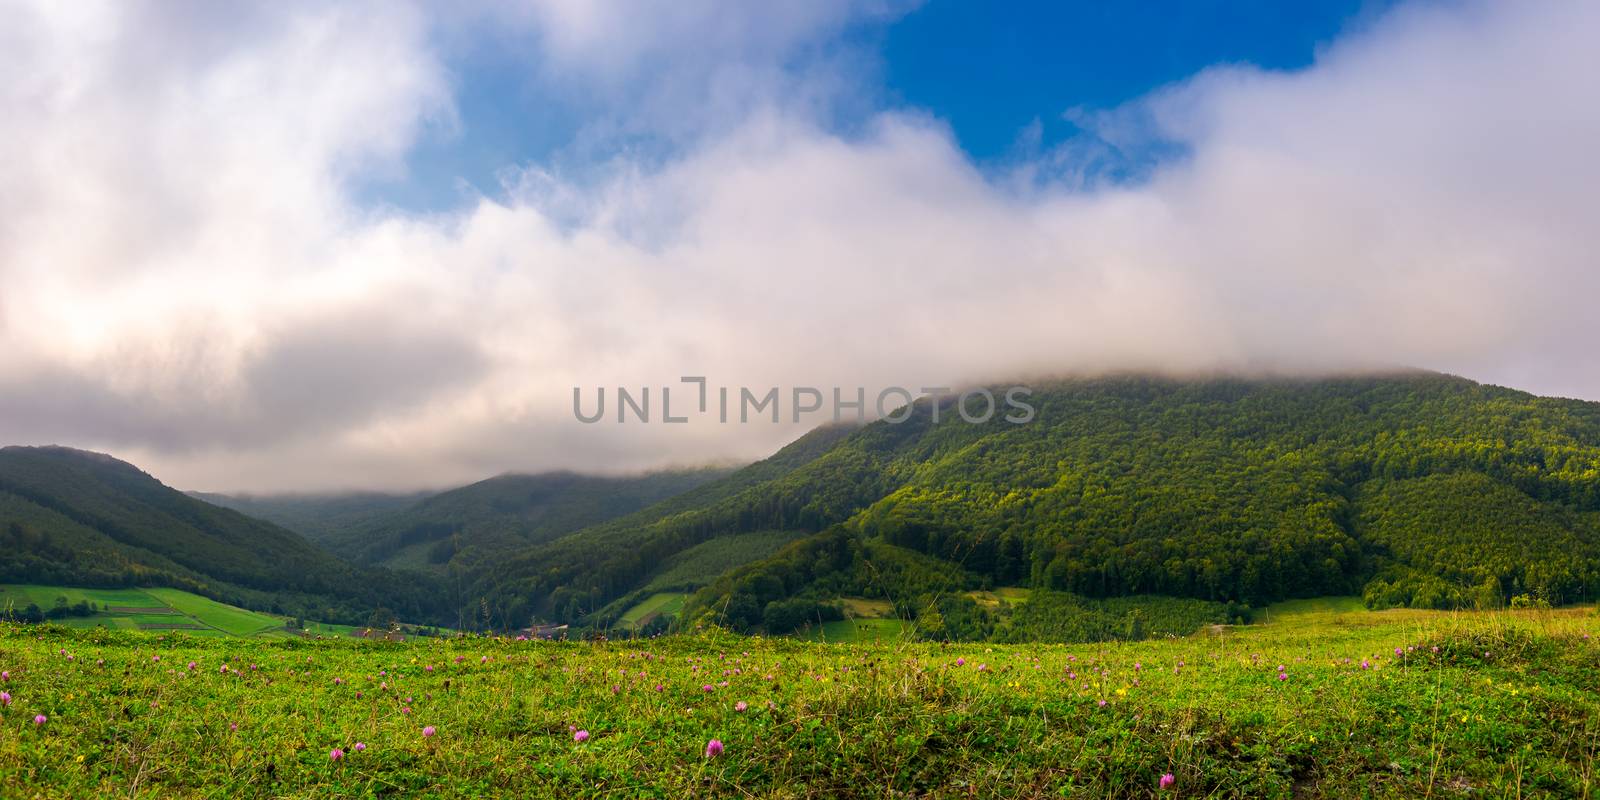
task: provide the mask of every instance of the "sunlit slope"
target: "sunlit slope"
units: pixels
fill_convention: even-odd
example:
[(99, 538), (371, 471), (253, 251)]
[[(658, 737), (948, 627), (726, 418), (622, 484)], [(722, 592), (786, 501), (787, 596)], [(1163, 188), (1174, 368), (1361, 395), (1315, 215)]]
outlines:
[[(1360, 594), (1384, 581), (1382, 604), (1451, 607), (1504, 604), (1520, 593), (1558, 605), (1595, 597), (1600, 588), (1600, 404), (1548, 398), (1432, 373), (1407, 373), (1320, 379), (1106, 377), (1038, 383), (1031, 400), (1038, 413), (1029, 424), (966, 424), (945, 404), (938, 424), (926, 402), (903, 424), (876, 423), (844, 435), (776, 473), (712, 495), (719, 482), (685, 496), (667, 512), (588, 529), (484, 568), (475, 591), (484, 596), (514, 596), (521, 606), (556, 619), (578, 621), (647, 586), (668, 559), (695, 546), (761, 530), (822, 532), (836, 525), (855, 542), (818, 561), (818, 548), (803, 543), (727, 574), (696, 607), (721, 609), (733, 595), (749, 596), (748, 615), (723, 622), (756, 630), (766, 605), (779, 600), (856, 595), (906, 599), (915, 615), (920, 595), (943, 598), (991, 586), (1025, 586), (1096, 598), (1150, 595), (1257, 606), (1294, 597)], [(901, 552), (916, 553), (939, 565), (900, 570)], [(1497, 584), (1498, 601), (1477, 588)], [(878, 569), (880, 556), (897, 563)]]

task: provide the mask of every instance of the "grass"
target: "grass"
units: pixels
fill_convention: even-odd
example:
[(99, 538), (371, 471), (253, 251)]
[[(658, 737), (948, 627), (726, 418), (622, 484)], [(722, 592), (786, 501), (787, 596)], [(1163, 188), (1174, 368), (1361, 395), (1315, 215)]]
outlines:
[(225, 605), (193, 594), (170, 588), (152, 588), (145, 591), (164, 603), (203, 624), (232, 635), (245, 636), (284, 627), (285, 619)]
[(59, 620), (58, 624), (74, 628), (92, 628), (99, 627), (129, 629), (133, 629), (137, 627), (136, 623), (128, 617), (113, 617), (95, 616), (93, 617), (69, 617)]
[[(138, 629), (172, 629), (176, 626), (197, 626), (205, 630), (191, 631), (197, 635), (260, 636), (295, 636), (285, 629), (287, 618), (242, 609), (176, 589), (156, 588), (101, 589), (23, 584), (0, 585), (0, 609), (20, 609), (33, 602), (46, 611), (54, 606), (58, 597), (65, 597), (70, 605), (83, 601), (94, 603), (99, 610), (89, 617), (64, 617), (58, 624), (76, 628)], [(308, 622), (306, 627), (314, 634), (348, 636), (352, 627)]]
[(682, 592), (657, 592), (629, 609), (620, 617), (620, 622), (623, 627), (634, 627), (648, 622), (656, 616), (674, 616), (681, 611), (689, 595)]
[(899, 619), (879, 618), (860, 618), (855, 619), (825, 622), (808, 629), (799, 636), (805, 640), (844, 643), (897, 641), (907, 636), (908, 624)]
[[(1336, 607), (1283, 623), (1210, 629), (1189, 637), (1096, 645), (873, 643), (831, 644), (706, 634), (629, 642), (526, 642), (477, 638), (421, 639), (400, 643), (292, 640), (0, 625), (0, 668), (11, 703), (0, 707), (0, 796), (321, 797), (1016, 797), (1593, 797), (1600, 735), (1600, 619), (1588, 609), (1534, 612), (1349, 612)], [(712, 737), (727, 747), (716, 759), (704, 755)], [(1156, 788), (1164, 772), (1176, 778), (1171, 789)]]
[(82, 601), (90, 602), (100, 606), (125, 607), (160, 606), (166, 604), (155, 601), (141, 589), (100, 589), (22, 584), (9, 584), (0, 587), (0, 608), (22, 609), (32, 602), (44, 610), (50, 610), (56, 603), (57, 598), (65, 598), (69, 606)]
[[(359, 628), (355, 626), (316, 622), (306, 620), (305, 625), (305, 630), (314, 635), (329, 636), (351, 636)], [(286, 635), (292, 635), (285, 631)]]
[(1257, 621), (1265, 623), (1286, 619), (1293, 620), (1313, 616), (1322, 617), (1365, 613), (1367, 610), (1360, 597), (1329, 597), (1291, 600), (1268, 605), (1257, 614)]
[(966, 596), (974, 600), (979, 604), (989, 608), (998, 607), (1002, 602), (1011, 605), (1017, 605), (1026, 602), (1030, 594), (1030, 589), (1025, 587), (997, 587), (990, 591), (977, 591), (967, 592)]
[(852, 619), (888, 618), (894, 616), (894, 606), (890, 601), (860, 597), (846, 597), (841, 600), (846, 615)]

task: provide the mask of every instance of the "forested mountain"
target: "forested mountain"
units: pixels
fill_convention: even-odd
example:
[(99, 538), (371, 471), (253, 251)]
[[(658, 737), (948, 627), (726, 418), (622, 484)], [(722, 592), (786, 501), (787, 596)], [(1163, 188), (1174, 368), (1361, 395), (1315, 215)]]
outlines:
[[(763, 530), (762, 526), (741, 524), (735, 517), (748, 512), (747, 496), (792, 474), (825, 455), (859, 428), (847, 425), (827, 425), (811, 431), (768, 458), (648, 508), (540, 545), (510, 553), (476, 570), (468, 596), (487, 614), (486, 624), (513, 626), (533, 613), (545, 618), (580, 620), (607, 603), (639, 589), (658, 572), (671, 567), (671, 557), (713, 537), (702, 520), (716, 518), (715, 531), (723, 535)], [(604, 590), (594, 581), (607, 580)]]
[[(394, 509), (389, 498), (351, 498), (316, 521), (327, 544), (366, 562), (420, 567), (403, 573), (351, 566), (288, 530), (195, 500), (110, 457), (59, 448), (0, 449), (0, 579), (97, 585), (156, 584), (178, 586), (238, 604), (332, 619), (360, 618), (381, 604), (409, 619), (505, 630), (538, 619), (605, 626), (653, 591), (697, 591), (682, 615), (772, 633), (837, 612), (840, 597), (882, 599), (929, 637), (1102, 636), (1143, 624), (1129, 608), (1164, 602), (1168, 621), (1227, 620), (1279, 598), (1360, 593), (1371, 606), (1486, 607), (1522, 599), (1559, 604), (1600, 597), (1600, 404), (1545, 398), (1429, 372), (1319, 379), (1167, 378), (1133, 375), (1036, 383), (1031, 423), (965, 423), (950, 406), (919, 402), (906, 422), (818, 428), (765, 460), (736, 471), (680, 471), (617, 479), (570, 475), (502, 476)], [(1025, 613), (995, 619), (971, 596), (976, 589), (1030, 587)], [(310, 502), (274, 514), (316, 513)]]
[(134, 466), (105, 455), (59, 447), (0, 447), (0, 580), (87, 586), (172, 586), (238, 605), (338, 622), (360, 623), (381, 606), (415, 622), (442, 619), (446, 614), (437, 588), (413, 577), (350, 566), (290, 531), (192, 498), (166, 486)]
[(378, 513), (318, 537), (319, 542), (336, 553), (361, 563), (425, 570), (452, 564), (463, 567), (638, 511), (727, 475), (728, 469), (702, 468), (659, 471), (629, 476), (600, 476), (558, 472), (531, 475), (507, 474), (429, 496), (401, 508)]
[(431, 496), (434, 492), (417, 492), (398, 494), (375, 492), (351, 492), (320, 494), (271, 494), (265, 495), (189, 492), (190, 496), (208, 503), (264, 520), (301, 535), (313, 543), (326, 546), (347, 531), (369, 527), (379, 520), (410, 507)]
[(846, 593), (891, 598), (911, 617), (947, 602), (952, 592), (988, 585), (1020, 585), (1087, 598), (1155, 595), (1252, 605), (1305, 595), (1365, 593), (1372, 604), (1451, 607), (1501, 603), (1518, 594), (1561, 604), (1600, 595), (1600, 404), (1545, 398), (1429, 372), (1310, 380), (1222, 378), (1183, 380), (1134, 375), (1035, 384), (1033, 422), (966, 424), (944, 400), (938, 424), (925, 400), (903, 424), (880, 422), (841, 435), (763, 472), (760, 464), (656, 508), (528, 549), (480, 570), (473, 591), (488, 608), (596, 624), (677, 552), (720, 537), (758, 530), (816, 531), (767, 559), (738, 569), (701, 592), (692, 606), (739, 628), (760, 628), (772, 603), (808, 604)]

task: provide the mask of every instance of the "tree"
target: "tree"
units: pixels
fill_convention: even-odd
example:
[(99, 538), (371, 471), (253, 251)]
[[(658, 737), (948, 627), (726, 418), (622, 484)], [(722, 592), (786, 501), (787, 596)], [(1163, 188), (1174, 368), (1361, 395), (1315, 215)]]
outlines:
[(365, 627), (381, 630), (388, 630), (398, 621), (394, 613), (385, 607), (380, 606), (372, 612), (367, 619)]
[(763, 627), (768, 634), (778, 635), (792, 632), (806, 624), (816, 604), (813, 602), (800, 599), (776, 600), (767, 604), (763, 613)]
[(922, 613), (917, 616), (915, 628), (921, 638), (935, 641), (942, 640), (946, 637), (946, 631), (944, 619), (935, 605), (930, 603)]
[(1479, 610), (1491, 610), (1503, 607), (1505, 600), (1499, 579), (1491, 574), (1475, 587), (1472, 593), (1473, 606)]

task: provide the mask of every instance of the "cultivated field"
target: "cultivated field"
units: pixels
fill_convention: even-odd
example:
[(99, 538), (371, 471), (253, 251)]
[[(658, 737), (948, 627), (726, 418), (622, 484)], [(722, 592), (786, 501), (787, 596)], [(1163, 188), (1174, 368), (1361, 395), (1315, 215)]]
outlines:
[(634, 606), (622, 615), (619, 622), (622, 627), (631, 629), (650, 622), (660, 616), (671, 617), (680, 612), (689, 595), (681, 592), (657, 592)]
[[(83, 602), (91, 603), (96, 610), (90, 616), (70, 616), (54, 621), (60, 625), (76, 628), (132, 629), (150, 631), (181, 631), (196, 636), (290, 637), (299, 635), (290, 631), (288, 618), (241, 609), (184, 591), (167, 588), (96, 589), (24, 584), (0, 584), (0, 617), (11, 616), (31, 603), (47, 611), (63, 600), (68, 607)], [(322, 635), (349, 635), (353, 628), (308, 622), (311, 633)]]
[(1267, 625), (1209, 630), (1184, 639), (1105, 645), (827, 644), (712, 634), (602, 643), (556, 643), (473, 638), (386, 643), (199, 637), (176, 633), (0, 626), (0, 664), (6, 696), (0, 716), (0, 795), (11, 797), (163, 796), (918, 797), (1582, 797), (1593, 796), (1600, 723), (1600, 621), (1590, 609), (1500, 613), (1360, 612), (1332, 602), (1278, 607)]

